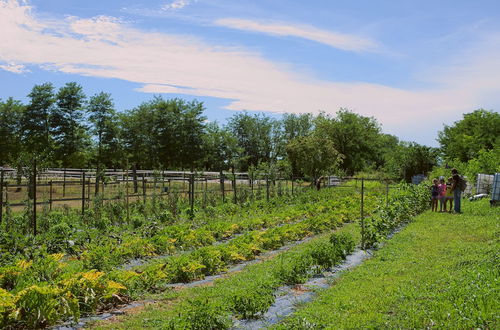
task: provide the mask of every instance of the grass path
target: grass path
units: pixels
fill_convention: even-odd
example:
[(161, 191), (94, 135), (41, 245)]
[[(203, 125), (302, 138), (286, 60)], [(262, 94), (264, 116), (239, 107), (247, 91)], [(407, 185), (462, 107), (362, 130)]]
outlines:
[(361, 328), (445, 328), (450, 329), (483, 328), (498, 329), (500, 314), (500, 208), (489, 208), (487, 201), (464, 202), (462, 215), (426, 212), (418, 217), (402, 231), (389, 240), (383, 248), (376, 252), (375, 257), (337, 279), (332, 287), (320, 293), (314, 301), (301, 307), (298, 312), (276, 327), (282, 329), (334, 328), (338, 329)]

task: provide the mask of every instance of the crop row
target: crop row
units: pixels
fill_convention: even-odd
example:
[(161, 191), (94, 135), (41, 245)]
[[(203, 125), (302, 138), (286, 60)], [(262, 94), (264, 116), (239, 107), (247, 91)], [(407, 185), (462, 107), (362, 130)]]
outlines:
[[(358, 197), (346, 196), (341, 198), (341, 194), (325, 191), (304, 195), (298, 204), (267, 215), (234, 220), (219, 218), (212, 222), (191, 227), (184, 224), (165, 226), (150, 236), (143, 234), (118, 237), (122, 244), (111, 242), (104, 244), (87, 244), (85, 251), (76, 258), (67, 258), (62, 253), (54, 254), (43, 253), (31, 260), (19, 259), (12, 264), (2, 268), (0, 274), (0, 326), (11, 326), (40, 327), (53, 324), (59, 320), (71, 318), (75, 321), (81, 316), (127, 301), (131, 295), (143, 292), (153, 292), (163, 289), (165, 284), (182, 281), (189, 281), (225, 271), (228, 265), (252, 259), (263, 251), (278, 248), (289, 242), (329, 230), (355, 217), (358, 211)], [(130, 257), (153, 255), (159, 252), (174, 253), (178, 250), (196, 249), (191, 252), (168, 258), (164, 261), (156, 261), (135, 271), (111, 269)], [(224, 244), (210, 246), (214, 241), (224, 239), (241, 232), (246, 233)], [(376, 198), (365, 198), (367, 204), (375, 205)], [(248, 231), (255, 228), (268, 228), (261, 231)], [(123, 253), (124, 249), (129, 249), (129, 253)]]
[[(336, 264), (352, 251), (355, 243), (350, 236), (333, 234), (329, 237), (323, 236), (301, 245), (297, 246), (291, 251), (283, 253), (278, 257), (248, 268), (242, 272), (218, 281), (211, 287), (196, 288), (186, 294), (189, 298), (183, 300), (172, 308), (142, 320), (142, 325), (172, 329), (223, 329), (232, 327), (235, 319), (246, 319), (258, 317), (267, 311), (274, 302), (277, 295), (277, 289), (283, 285), (290, 285), (302, 283), (316, 273), (330, 268)], [(423, 188), (403, 187), (400, 191), (396, 193), (387, 205), (380, 206), (375, 215), (369, 218), (367, 222), (378, 223), (369, 229), (378, 230), (378, 241), (389, 234), (387, 228), (393, 229), (425, 209), (427, 197)], [(281, 329), (301, 329), (307, 326), (298, 319), (293, 319), (293, 322), (285, 322)]]
[[(205, 247), (185, 255), (169, 258), (167, 263), (147, 266), (145, 270), (137, 272), (133, 271), (116, 270), (106, 273), (91, 268), (85, 253), (81, 255), (80, 260), (70, 260), (61, 254), (47, 254), (29, 261), (19, 259), (12, 265), (3, 267), (0, 274), (0, 314), (3, 326), (15, 325), (32, 327), (49, 325), (61, 319), (72, 318), (76, 320), (81, 314), (87, 314), (114, 304), (123, 303), (132, 292), (153, 291), (157, 289), (159, 283), (168, 283), (174, 281), (185, 281), (222, 271), (228, 264), (250, 259), (265, 249), (276, 248), (291, 240), (296, 240), (331, 227), (335, 221), (329, 220), (325, 212), (330, 211), (335, 204), (341, 211), (346, 204), (357, 205), (347, 198), (329, 202), (327, 198), (314, 195), (313, 202), (296, 208), (291, 208), (288, 214), (275, 215), (264, 221), (253, 218), (252, 225), (246, 224), (246, 230), (254, 225), (258, 228), (273, 225), (273, 228), (262, 232), (255, 231), (249, 232), (225, 244)], [(233, 223), (223, 228), (220, 222), (219, 227), (225, 230), (213, 231), (220, 238), (228, 237), (234, 233), (238, 227)], [(188, 229), (186, 237), (193, 237), (193, 242), (200, 242), (199, 237), (209, 237), (204, 227), (197, 230)], [(148, 249), (147, 242), (139, 240), (135, 247), (143, 256)], [(109, 259), (108, 251), (104, 249), (100, 260), (98, 253), (94, 252), (99, 250), (97, 245), (92, 251), (97, 261)], [(277, 223), (285, 223), (299, 217), (307, 217), (305, 221), (276, 227)], [(212, 233), (212, 238), (204, 242), (210, 245), (215, 239)], [(175, 244), (171, 236), (167, 242)], [(176, 226), (165, 227), (173, 231)], [(320, 214), (316, 218), (310, 214)]]

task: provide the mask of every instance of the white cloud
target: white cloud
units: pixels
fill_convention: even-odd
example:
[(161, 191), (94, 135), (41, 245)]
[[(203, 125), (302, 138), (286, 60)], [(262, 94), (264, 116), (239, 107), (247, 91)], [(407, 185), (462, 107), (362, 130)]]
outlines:
[(190, 4), (193, 1), (189, 0), (173, 0), (168, 2), (161, 7), (161, 9), (165, 11), (178, 10), (183, 8)]
[(190, 95), (216, 97), (230, 100), (227, 109), (284, 112), (316, 112), (320, 110), (333, 113), (341, 107), (347, 107), (361, 114), (376, 117), (389, 132), (406, 138), (430, 130), (428, 126), (457, 119), (462, 113), (482, 106), (487, 108), (490, 100), (481, 93), (488, 91), (489, 95), (500, 95), (500, 71), (497, 48), (485, 48), (474, 51), (481, 56), (471, 57), (457, 67), (444, 68), (429, 73), (434, 87), (438, 82), (439, 88), (420, 90), (406, 90), (370, 83), (347, 83), (318, 80), (306, 75), (294, 73), (283, 65), (266, 60), (260, 55), (233, 48), (229, 49), (208, 44), (192, 38), (161, 33), (145, 32), (131, 27), (115, 18), (103, 16), (87, 19), (68, 17), (54, 29), (53, 21), (45, 21), (32, 13), (30, 7), (13, 0), (0, 0), (0, 45), (0, 63), (14, 63), (6, 66), (12, 70), (22, 70), (22, 65), (35, 65), (43, 69), (88, 76), (119, 79), (142, 84), (141, 91), (151, 93), (181, 93)]
[(29, 72), (29, 70), (24, 67), (26, 66), (22, 65), (13, 63), (6, 63), (8, 64), (0, 65), (0, 69), (14, 73), (18, 73), (18, 74), (26, 72)]
[(287, 23), (271, 22), (261, 22), (247, 19), (227, 18), (215, 20), (216, 25), (242, 30), (262, 33), (277, 36), (288, 36), (301, 38), (313, 41), (344, 50), (353, 51), (373, 51), (378, 48), (377, 43), (369, 39), (360, 36), (345, 34), (319, 29), (312, 26), (300, 24), (292, 25)]

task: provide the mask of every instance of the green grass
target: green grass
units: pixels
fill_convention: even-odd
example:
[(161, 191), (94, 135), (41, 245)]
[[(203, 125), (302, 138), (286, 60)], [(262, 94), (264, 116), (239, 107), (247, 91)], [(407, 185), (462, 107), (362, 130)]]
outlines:
[(488, 207), (488, 201), (465, 202), (463, 206), (464, 213), (460, 215), (425, 212), (389, 241), (368, 261), (337, 279), (331, 288), (324, 291), (312, 302), (303, 306), (291, 317), (275, 328), (282, 329), (333, 328), (337, 329), (368, 328), (445, 328), (449, 329), (498, 328), (500, 311), (500, 264), (499, 259), (500, 209)]

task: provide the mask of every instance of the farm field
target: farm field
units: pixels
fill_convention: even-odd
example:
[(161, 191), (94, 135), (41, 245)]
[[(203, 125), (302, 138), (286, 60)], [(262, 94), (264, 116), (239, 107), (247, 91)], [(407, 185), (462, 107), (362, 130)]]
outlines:
[[(179, 285), (170, 290), (149, 297), (159, 302), (139, 309), (127, 316), (93, 325), (100, 328), (163, 328), (186, 329), (217, 329), (230, 328), (238, 322), (259, 318), (275, 301), (279, 289), (283, 286), (293, 287), (332, 267), (343, 259), (360, 243), (362, 230), (358, 223), (350, 223), (341, 227), (329, 224), (328, 229), (312, 238), (276, 255), (219, 278), (212, 282), (205, 282), (193, 287)], [(375, 214), (367, 219), (367, 223), (365, 236), (373, 238), (371, 244), (387, 235), (390, 231), (426, 207), (426, 200), (420, 189), (407, 188), (394, 193), (386, 206), (379, 207)]]
[(492, 208), (485, 200), (477, 202), (465, 202), (463, 215), (425, 212), (376, 252), (375, 257), (335, 280), (330, 289), (321, 292), (314, 302), (301, 306), (296, 314), (271, 329), (376, 328), (404, 328), (495, 329), (499, 327), (500, 293), (498, 252), (500, 248), (498, 238), (500, 219), (498, 209)]
[[(299, 195), (277, 197), (268, 201), (257, 201), (243, 206), (227, 203), (199, 211), (191, 221), (181, 212), (175, 215), (168, 211), (166, 205), (135, 204), (131, 212), (129, 222), (124, 221), (123, 204), (107, 204), (89, 211), (86, 218), (70, 210), (49, 212), (40, 224), (41, 232), (35, 237), (24, 234), (30, 231), (22, 222), (22, 217), (3, 223), (0, 292), (2, 299), (2, 327), (46, 327), (62, 321), (84, 316), (154, 294), (169, 292), (175, 283), (190, 282), (227, 271), (230, 266), (252, 260), (264, 252), (276, 250), (288, 244), (327, 232), (359, 217), (361, 196), (355, 185), (345, 187), (307, 192)], [(365, 214), (369, 215), (377, 206), (386, 202), (385, 185), (373, 183), (367, 186), (363, 200)], [(324, 261), (316, 260), (317, 266), (326, 266), (332, 261)], [(350, 239), (341, 238), (342, 245), (351, 246)], [(338, 260), (338, 251), (331, 257)]]

